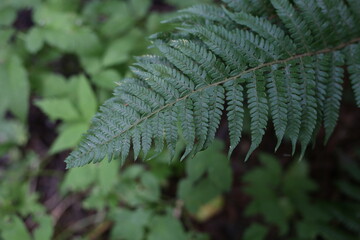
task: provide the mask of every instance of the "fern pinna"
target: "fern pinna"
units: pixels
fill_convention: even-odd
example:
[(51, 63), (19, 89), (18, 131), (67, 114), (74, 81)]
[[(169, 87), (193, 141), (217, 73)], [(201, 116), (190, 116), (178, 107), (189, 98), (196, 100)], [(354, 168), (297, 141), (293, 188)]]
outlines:
[(134, 77), (123, 80), (114, 92), (114, 96), (103, 104), (99, 112), (94, 118), (91, 126), (76, 150), (66, 159), (67, 167), (74, 167), (119, 156), (123, 161), (133, 149), (135, 159), (141, 151), (145, 156), (152, 146), (159, 152), (166, 146), (170, 153), (174, 154), (177, 141), (182, 137), (187, 144), (183, 157), (191, 156), (208, 147), (215, 137), (223, 112), (227, 113), (230, 141), (229, 155), (239, 143), (243, 127), (244, 107), (249, 108), (251, 136), (252, 142), (247, 157), (256, 149), (261, 142), (270, 117), (273, 123), (279, 146), (283, 139), (289, 139), (293, 146), (293, 152), (298, 142), (301, 147), (301, 156), (322, 125), (324, 126), (327, 140), (334, 129), (338, 118), (345, 72), (348, 72), (354, 92), (357, 105), (360, 106), (360, 1), (356, 0), (253, 0), (249, 1), (237, 0), (223, 0), (226, 6), (199, 5), (183, 10), (179, 16), (168, 21), (180, 24), (177, 32), (152, 35), (153, 45), (160, 51), (159, 55), (140, 56), (132, 69)]

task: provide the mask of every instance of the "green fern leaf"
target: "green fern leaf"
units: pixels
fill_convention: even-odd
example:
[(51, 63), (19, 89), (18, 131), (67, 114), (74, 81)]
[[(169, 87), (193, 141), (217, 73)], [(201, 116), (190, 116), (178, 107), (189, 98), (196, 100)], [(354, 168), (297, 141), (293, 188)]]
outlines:
[(248, 77), (248, 83), (246, 86), (247, 89), (248, 105), (250, 111), (251, 123), (251, 134), (252, 142), (249, 150), (245, 159), (245, 162), (249, 158), (250, 154), (256, 149), (261, 142), (262, 138), (265, 133), (267, 123), (268, 113), (268, 108), (266, 95), (265, 88), (265, 80), (263, 76), (263, 72), (257, 71)]
[(112, 98), (106, 101), (94, 118), (87, 134), (85, 134), (79, 146), (67, 159), (67, 167), (81, 166), (88, 163), (120, 157), (124, 161), (132, 150), (136, 159), (141, 151), (145, 157), (152, 147), (159, 153), (166, 147), (171, 155), (175, 154), (176, 145), (181, 136), (187, 145), (181, 159), (191, 156), (208, 147), (214, 140), (224, 109), (227, 115), (230, 143), (229, 156), (240, 141), (243, 128), (244, 108), (248, 107), (250, 114), (251, 145), (246, 158), (259, 146), (265, 133), (269, 116), (273, 123), (277, 139), (276, 150), (284, 140), (290, 139), (294, 155), (298, 142), (301, 146), (301, 158), (323, 124), (327, 142), (335, 128), (339, 115), (345, 69), (348, 70), (357, 105), (360, 106), (360, 31), (357, 27), (360, 22), (360, 3), (354, 0), (324, 0), (320, 1), (302, 0), (260, 0), (234, 1), (224, 0), (228, 7), (220, 7), (213, 5), (199, 5), (181, 11), (180, 16), (170, 20), (181, 25), (176, 32), (156, 34), (151, 37), (153, 44), (159, 51), (159, 56), (151, 55), (136, 58), (137, 63), (132, 67), (133, 77), (123, 80), (115, 90)]
[(285, 135), (290, 139), (292, 143), (293, 153), (294, 154), (298, 137), (300, 131), (301, 123), (301, 86), (299, 82), (299, 78), (296, 74), (297, 71), (295, 63), (290, 64), (286, 64), (284, 70), (284, 77), (286, 86), (288, 102), (288, 121)]
[(325, 142), (327, 142), (331, 135), (336, 125), (339, 115), (340, 102), (342, 97), (342, 87), (343, 81), (344, 71), (341, 67), (344, 63), (344, 55), (340, 52), (333, 52), (331, 58), (331, 66), (326, 90), (324, 110), (324, 116), (325, 138)]
[(304, 51), (310, 52), (311, 49), (312, 51), (313, 37), (310, 30), (307, 26), (305, 22), (299, 15), (299, 14), (288, 0), (271, 0), (272, 3), (276, 10), (279, 17), (287, 28), (291, 34), (291, 36), (297, 46), (298, 51)]
[(204, 91), (194, 94), (191, 99), (194, 103), (194, 119), (196, 132), (197, 140), (196, 152), (202, 150), (206, 141), (206, 138), (209, 127), (209, 102), (210, 100), (209, 91)]
[(181, 124), (182, 133), (186, 143), (186, 148), (184, 153), (181, 159), (182, 160), (189, 155), (192, 151), (194, 147), (194, 144), (196, 135), (194, 117), (193, 107), (193, 103), (190, 98), (185, 100), (178, 103), (179, 111), (179, 117)]
[(244, 111), (243, 107), (243, 103), (244, 99), (243, 94), (244, 89), (241, 84), (242, 83), (238, 79), (234, 79), (225, 83), (224, 85), (226, 92), (226, 100), (228, 104), (227, 111), (227, 115), (229, 130), (230, 140), (229, 157), (240, 141), (243, 128)]
[(302, 88), (302, 111), (301, 122), (302, 122), (300, 130), (299, 140), (302, 148), (300, 158), (302, 158), (305, 152), (307, 146), (311, 140), (312, 136), (313, 136), (313, 132), (316, 126), (317, 113), (316, 108), (315, 83), (315, 72), (313, 69), (313, 63), (311, 58), (301, 58), (299, 65), (299, 71), (300, 69), (299, 75), (302, 81), (301, 90)]
[(348, 69), (349, 72), (353, 90), (355, 95), (355, 99), (358, 107), (360, 107), (360, 45), (351, 45), (348, 50), (347, 61), (349, 66)]
[(323, 123), (323, 111), (325, 102), (326, 90), (326, 86), (327, 80), (329, 77), (329, 72), (331, 57), (329, 54), (318, 54), (314, 60), (315, 82), (315, 89), (316, 103), (317, 111), (316, 109), (317, 115), (315, 129), (314, 128), (312, 139), (315, 139), (316, 136)]
[(275, 149), (278, 149), (284, 137), (287, 125), (288, 110), (287, 107), (288, 100), (286, 92), (286, 87), (282, 77), (281, 71), (280, 73), (279, 69), (279, 65), (273, 65), (269, 71), (269, 75), (267, 79), (267, 93), (269, 97), (270, 111), (274, 125), (275, 131), (278, 141), (276, 145)]

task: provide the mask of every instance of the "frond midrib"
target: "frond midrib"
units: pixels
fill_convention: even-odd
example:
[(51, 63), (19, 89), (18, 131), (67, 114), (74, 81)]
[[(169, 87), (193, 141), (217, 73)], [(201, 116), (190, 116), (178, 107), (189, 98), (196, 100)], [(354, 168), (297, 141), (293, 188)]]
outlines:
[[(318, 55), (335, 51), (345, 48), (350, 45), (360, 42), (360, 37), (351, 40), (347, 42), (339, 44), (338, 46), (331, 48), (326, 48), (321, 50), (299, 54), (293, 56), (286, 59), (278, 60), (273, 61), (262, 64), (256, 67), (250, 68), (234, 76), (230, 77), (218, 82), (213, 83), (195, 90), (178, 99), (163, 106), (143, 117), (139, 119), (128, 127), (122, 131), (112, 136), (112, 137), (96, 146), (102, 146), (109, 143), (113, 140), (119, 137), (133, 128), (137, 126), (142, 122), (150, 118), (156, 114), (169, 107), (172, 106), (178, 102), (186, 99), (191, 96), (208, 88), (220, 85), (232, 80), (239, 79), (242, 75), (253, 72), (262, 68), (271, 66), (277, 64), (286, 63), (300, 58)], [(93, 147), (77, 156), (80, 158), (89, 153), (93, 151), (96, 147)]]

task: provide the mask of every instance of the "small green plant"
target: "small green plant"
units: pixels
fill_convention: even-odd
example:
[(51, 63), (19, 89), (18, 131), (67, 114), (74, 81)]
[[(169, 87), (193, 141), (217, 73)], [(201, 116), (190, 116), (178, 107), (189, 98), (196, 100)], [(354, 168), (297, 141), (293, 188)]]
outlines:
[[(166, 151), (154, 158), (149, 166), (150, 169), (146, 169), (146, 165), (134, 164), (125, 167), (119, 175), (120, 161), (113, 161), (109, 164), (89, 165), (79, 168), (70, 169), (61, 186), (61, 191), (64, 196), (77, 192), (88, 193), (82, 204), (85, 209), (94, 210), (101, 212), (108, 212), (99, 224), (113, 222), (114, 226), (111, 229), (110, 239), (139, 240), (145, 239), (149, 240), (158, 239), (195, 240), (208, 239), (207, 235), (195, 231), (189, 227), (185, 230), (181, 219), (204, 221), (212, 217), (222, 209), (223, 205), (222, 200), (223, 194), (229, 191), (232, 183), (232, 175), (228, 160), (223, 152), (224, 144), (220, 141), (215, 141), (211, 147), (194, 158), (186, 160), (186, 168), (178, 170), (181, 174), (186, 174), (187, 177), (178, 182), (176, 196), (170, 198), (163, 193), (170, 183), (170, 176), (176, 176), (176, 167), (174, 163), (170, 169), (168, 160), (170, 152)], [(179, 160), (180, 155), (184, 148), (184, 144), (178, 144), (175, 159)], [(207, 161), (213, 163), (211, 168)]]
[[(46, 209), (39, 201), (39, 195), (35, 192), (31, 191), (31, 181), (32, 177), (37, 174), (40, 168), (40, 160), (34, 153), (30, 152), (26, 155), (26, 158), (22, 158), (19, 151), (13, 149), (8, 155), (8, 161), (12, 162), (11, 166), (4, 171), (0, 170), (0, 177), (2, 180), (0, 184), (0, 239), (9, 240), (13, 239), (16, 240), (20, 239), (27, 240), (50, 240), (54, 230), (53, 221), (52, 217), (47, 214)], [(31, 234), (23, 220), (23, 219), (27, 219), (27, 223), (36, 224), (37, 226)]]
[[(306, 161), (283, 168), (272, 155), (261, 154), (262, 167), (256, 166), (242, 177), (245, 187), (238, 176), (246, 169), (252, 168), (257, 161), (244, 165), (233, 158), (246, 155), (245, 145), (251, 145), (250, 153), (260, 143), (270, 121), (274, 124), (275, 133), (269, 144), (277, 137), (279, 146), (283, 139), (302, 146), (301, 155), (324, 124), (326, 141), (335, 126), (343, 93), (346, 112), (353, 100), (350, 91), (342, 87), (351, 86), (359, 105), (359, 21), (360, 5), (356, 0), (287, 1), (283, 0), (223, 0), (223, 5), (202, 5), (191, 7), (174, 14), (168, 11), (210, 1), (93, 0), (1, 0), (0, 8), (0, 240), (91, 240), (95, 239), (150, 240), (207, 240), (215, 238), (257, 240), (274, 238), (304, 240), (321, 238), (327, 240), (337, 239), (354, 240), (359, 234), (359, 167), (354, 153), (340, 157), (342, 162), (334, 175), (338, 179), (327, 199), (317, 196), (320, 184), (308, 176)], [(68, 160), (68, 167), (99, 161), (132, 157), (145, 160), (129, 164), (122, 161), (89, 165), (65, 171), (63, 160), (81, 139), (81, 145)], [(217, 129), (221, 127), (220, 138), (227, 138), (223, 119), (227, 113), (230, 142), (215, 140)], [(245, 134), (243, 146), (230, 158), (231, 153), (242, 138)], [(251, 197), (244, 216), (243, 210), (247, 195)], [(162, 32), (151, 36), (152, 46), (148, 48), (147, 35)], [(90, 120), (104, 101), (95, 119)], [(230, 145), (230, 151), (226, 157), (226, 145)], [(83, 158), (76, 154), (87, 151)], [(352, 140), (348, 147), (358, 145)], [(249, 222), (249, 226), (236, 223)], [(138, 58), (132, 56), (149, 54)], [(110, 97), (115, 87), (115, 96)]]
[(284, 138), (292, 142), (292, 153), (294, 154), (297, 142), (301, 145), (301, 158), (308, 145), (314, 139), (323, 124), (325, 129), (325, 142), (329, 139), (336, 125), (339, 113), (345, 70), (348, 71), (357, 104), (360, 105), (359, 68), (360, 58), (359, 31), (357, 26), (360, 22), (359, 15), (359, 1), (351, 0), (304, 1), (272, 0), (270, 1), (257, 1), (257, 5), (236, 0), (239, 6), (230, 1), (227, 7), (220, 7), (209, 5), (199, 5), (183, 10), (180, 16), (173, 18), (170, 22), (181, 23), (177, 32), (152, 35), (153, 46), (162, 54), (140, 57), (132, 68), (134, 78), (127, 78), (115, 89), (114, 96), (107, 101), (93, 119), (90, 129), (74, 152), (66, 160), (68, 168), (97, 162), (119, 156), (123, 161), (128, 157), (132, 145), (135, 160), (141, 149), (145, 156), (153, 145), (160, 153), (165, 146), (174, 155), (177, 141), (182, 137), (186, 143), (186, 149), (182, 158), (193, 155), (209, 146), (213, 142), (226, 104), (230, 139), (229, 155), (239, 143), (243, 129), (244, 111), (249, 111), (252, 142), (246, 160), (262, 141), (270, 116), (273, 123), (278, 143), (273, 147), (278, 148)]
[(360, 206), (359, 195), (360, 191), (359, 184), (360, 169), (358, 164), (352, 160), (340, 163), (342, 179), (337, 181), (337, 189), (333, 192), (339, 192), (336, 200), (315, 198), (312, 195), (318, 188), (317, 184), (310, 178), (308, 171), (307, 165), (305, 161), (293, 163), (289, 168), (283, 170), (277, 159), (270, 155), (262, 154), (259, 158), (263, 166), (250, 171), (243, 177), (243, 181), (247, 184), (244, 190), (252, 199), (248, 206), (246, 207), (245, 214), (249, 217), (261, 216), (264, 221), (265, 225), (256, 222), (249, 226), (244, 234), (245, 240), (256, 239), (258, 240), (265, 239), (270, 230), (276, 227), (277, 237), (286, 237), (286, 239), (304, 239), (308, 240), (321, 238), (327, 240), (343, 239), (346, 240), (355, 240), (360, 232), (360, 218), (358, 211)]
[[(68, 213), (68, 208), (59, 214), (58, 209), (46, 201), (51, 198), (50, 202), (67, 203), (74, 195), (92, 190), (82, 207), (89, 211), (94, 209), (101, 217), (91, 219), (90, 223), (94, 225), (103, 220), (113, 221), (104, 209), (111, 206), (115, 209), (119, 201), (119, 191), (127, 191), (127, 198), (137, 206), (141, 203), (147, 204), (146, 196), (151, 195), (151, 203), (160, 198), (160, 182), (153, 173), (142, 167), (139, 176), (125, 180), (119, 178), (118, 167), (112, 165), (92, 168), (74, 173), (51, 169), (51, 163), (57, 161), (64, 150), (75, 147), (84, 132), (89, 127), (90, 121), (100, 103), (109, 97), (117, 81), (130, 74), (127, 69), (133, 61), (132, 56), (153, 51), (147, 50), (146, 35), (165, 30), (169, 27), (159, 22), (170, 13), (162, 13), (150, 10), (153, 1), (143, 0), (118, 1), (113, 0), (103, 1), (93, 0), (84, 4), (80, 1), (44, 0), (22, 0), (6, 1), (0, 2), (0, 167), (0, 240), (29, 240), (66, 239), (75, 233), (83, 233), (86, 226), (81, 229), (75, 223), (73, 228), (64, 226), (62, 217)], [(173, 219), (181, 234), (188, 235), (178, 219)], [(129, 181), (120, 189), (113, 190), (115, 181)], [(145, 186), (137, 184), (139, 177), (150, 187), (144, 191), (139, 190)], [(49, 195), (57, 183), (55, 179), (62, 181), (60, 190), (56, 189), (54, 194)], [(171, 218), (170, 214), (162, 212), (155, 216)], [(50, 183), (45, 190), (41, 187), (44, 181)], [(101, 216), (105, 212), (105, 220)], [(135, 192), (134, 187), (140, 188)]]

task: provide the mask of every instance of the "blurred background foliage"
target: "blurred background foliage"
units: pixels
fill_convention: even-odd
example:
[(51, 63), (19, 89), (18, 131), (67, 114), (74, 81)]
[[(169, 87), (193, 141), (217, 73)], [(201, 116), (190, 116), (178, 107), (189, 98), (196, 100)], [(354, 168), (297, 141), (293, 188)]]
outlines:
[[(250, 141), (246, 135), (243, 145), (235, 151), (231, 160), (226, 157), (226, 124), (222, 123), (219, 138), (210, 148), (192, 159), (170, 162), (166, 151), (159, 155), (153, 155), (152, 160), (143, 162), (127, 162), (122, 168), (119, 161), (105, 162), (65, 171), (64, 158), (78, 142), (98, 108), (111, 94), (112, 90), (124, 76), (129, 76), (128, 68), (134, 60), (134, 56), (151, 53), (154, 49), (148, 49), (148, 35), (175, 27), (159, 23), (174, 14), (176, 9), (211, 1), (187, 0), (178, 1), (120, 0), (1, 0), (0, 5), (0, 240), (90, 239), (139, 240), (169, 240), (243, 239), (247, 240), (280, 239), (308, 240), (323, 239), (356, 240), (360, 234), (360, 163), (358, 113), (348, 106), (343, 107), (339, 126), (327, 148), (314, 143), (315, 150), (307, 157), (310, 161), (298, 162), (288, 156), (289, 148), (285, 145), (275, 156), (259, 152), (247, 163), (242, 162)], [(264, 142), (263, 151), (272, 152), (271, 146), (274, 139), (271, 132)], [(178, 155), (184, 150), (184, 143), (179, 143), (177, 147)]]

